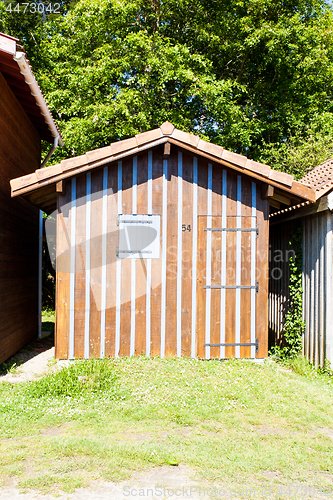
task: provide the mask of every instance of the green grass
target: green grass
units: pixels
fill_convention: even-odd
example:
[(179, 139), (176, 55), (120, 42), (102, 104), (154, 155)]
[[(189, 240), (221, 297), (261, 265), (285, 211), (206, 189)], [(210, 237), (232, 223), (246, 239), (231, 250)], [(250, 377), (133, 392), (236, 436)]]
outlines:
[(42, 314), (42, 321), (45, 322), (43, 321), (49, 322), (53, 322), (54, 324), (55, 318), (55, 311), (51, 309), (43, 309)]
[(330, 487), (333, 470), (333, 404), (332, 379), (327, 375), (320, 375), (299, 362), (298, 374), (269, 360), (262, 365), (244, 361), (208, 361), (169, 359), (124, 358), (117, 360), (91, 360), (74, 362), (60, 372), (30, 383), (16, 385), (0, 384), (0, 440), (1, 480), (5, 482), (7, 477), (16, 477), (22, 489), (32, 488), (45, 492), (63, 490), (69, 492), (80, 486), (85, 486), (92, 478), (117, 481), (128, 477), (134, 472), (161, 465), (184, 464), (194, 471), (202, 481), (215, 482), (228, 486), (266, 486), (278, 490), (279, 485), (299, 484), (317, 487)]
[(44, 309), (42, 312), (42, 330), (46, 331), (50, 331), (52, 332), (54, 331), (55, 319), (55, 311), (51, 309)]

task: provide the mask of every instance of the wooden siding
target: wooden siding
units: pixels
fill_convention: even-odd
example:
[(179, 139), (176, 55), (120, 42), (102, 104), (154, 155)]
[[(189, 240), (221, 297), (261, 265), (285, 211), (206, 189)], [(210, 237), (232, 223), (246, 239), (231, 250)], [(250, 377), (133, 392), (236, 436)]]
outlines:
[(9, 180), (14, 177), (21, 176), (33, 171), (40, 166), (40, 139), (38, 134), (12, 92), (2, 74), (0, 72), (0, 86), (1, 90), (0, 109), (0, 260), (0, 363), (4, 361), (37, 335), (38, 329), (38, 306), (37, 302), (38, 276), (38, 209), (25, 200), (11, 197)]
[[(208, 357), (267, 357), (268, 318), (268, 201), (261, 199), (261, 185), (240, 174), (173, 146), (170, 157), (163, 160), (163, 146), (72, 178), (64, 195), (58, 195), (57, 243), (56, 354), (57, 358), (145, 355)], [(160, 255), (158, 259), (116, 259), (118, 240), (117, 218), (119, 214), (151, 214), (161, 216)], [(210, 261), (210, 276), (215, 284), (221, 284), (222, 274), (226, 285), (234, 286), (236, 258), (239, 284), (254, 287), (250, 289), (212, 289), (207, 294), (207, 261)], [(216, 343), (254, 342), (257, 337), (259, 341), (259, 352), (255, 354), (255, 347), (203, 347), (206, 340)], [(204, 231), (208, 223), (213, 228), (238, 228), (237, 219), (242, 219), (241, 225), (247, 232)], [(255, 284), (259, 281), (259, 293), (255, 293)], [(256, 225), (259, 235), (256, 239)]]
[(269, 306), (269, 326), (270, 344), (283, 345), (283, 331), (285, 319), (289, 306), (289, 258), (293, 255), (289, 243), (292, 234), (301, 223), (303, 227), (303, 270), (302, 277), (303, 299), (303, 317), (305, 324), (305, 330), (303, 340), (303, 355), (317, 368), (323, 365), (326, 358), (331, 364), (333, 360), (333, 323), (332, 310), (330, 303), (333, 291), (332, 274), (332, 261), (333, 257), (332, 238), (332, 216), (330, 211), (326, 210), (315, 214), (306, 216), (301, 218), (272, 225), (270, 229), (270, 283)]
[(306, 323), (303, 347), (304, 356), (317, 368), (323, 365), (326, 358), (331, 364), (333, 360), (333, 323), (331, 302), (332, 298), (332, 261), (333, 257), (332, 246), (332, 215), (330, 211), (325, 211), (303, 219), (303, 247), (304, 251), (303, 268), (303, 307), (304, 319)]

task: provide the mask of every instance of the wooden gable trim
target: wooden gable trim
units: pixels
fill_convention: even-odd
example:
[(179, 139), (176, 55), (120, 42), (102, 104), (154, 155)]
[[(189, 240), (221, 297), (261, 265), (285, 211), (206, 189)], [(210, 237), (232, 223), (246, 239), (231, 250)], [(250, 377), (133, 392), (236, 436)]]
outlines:
[[(293, 177), (288, 174), (272, 170), (269, 166), (252, 161), (241, 155), (225, 150), (221, 147), (204, 141), (193, 135), (173, 129), (171, 135), (163, 135), (166, 123), (161, 128), (141, 134), (133, 138), (117, 142), (98, 150), (89, 152), (78, 157), (63, 160), (60, 164), (38, 170), (34, 173), (11, 181), (12, 196), (23, 195), (59, 181), (122, 159), (129, 156), (139, 154), (143, 151), (154, 148), (162, 144), (173, 144), (178, 147), (205, 158), (213, 162), (232, 169), (271, 186), (277, 188), (290, 198), (303, 199), (315, 202), (315, 194), (312, 189), (293, 180)], [(167, 130), (171, 133), (171, 125)]]
[(257, 180), (263, 182), (281, 190), (285, 191), (286, 193), (290, 193), (291, 197), (299, 197), (311, 201), (315, 201), (315, 195), (314, 191), (310, 188), (301, 184), (297, 181), (293, 181), (291, 188), (271, 179), (250, 171), (245, 168), (240, 167), (222, 159), (217, 159), (206, 153), (200, 151), (199, 154), (197, 150), (187, 145), (181, 144), (173, 139), (169, 138), (170, 142), (197, 155), (198, 154), (214, 162), (244, 174)]

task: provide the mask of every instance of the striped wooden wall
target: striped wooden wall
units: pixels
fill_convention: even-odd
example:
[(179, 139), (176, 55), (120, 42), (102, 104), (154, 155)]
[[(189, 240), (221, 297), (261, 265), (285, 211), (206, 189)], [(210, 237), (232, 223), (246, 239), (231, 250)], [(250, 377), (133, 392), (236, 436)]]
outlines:
[(333, 254), (332, 242), (333, 232), (332, 213), (327, 210), (294, 220), (273, 224), (270, 229), (270, 264), (269, 297), (269, 332), (271, 345), (278, 344), (283, 344), (283, 330), (286, 316), (289, 306), (289, 257), (291, 257), (289, 242), (292, 235), (299, 226), (303, 225), (303, 272), (302, 276), (303, 300), (303, 317), (305, 324), (305, 330), (303, 340), (303, 355), (317, 368), (324, 365), (325, 359), (333, 364), (333, 311), (330, 303), (333, 292), (333, 278), (332, 274)]
[(328, 210), (305, 218), (303, 222), (303, 311), (305, 323), (305, 331), (303, 347), (304, 356), (317, 368), (323, 365), (326, 359), (333, 364), (333, 334), (332, 297), (333, 290), (332, 263), (333, 258), (332, 237), (332, 213)]
[[(208, 163), (207, 159), (173, 147), (169, 158), (163, 158), (163, 147), (157, 147), (152, 150), (76, 177), (69, 181), (64, 195), (59, 195), (57, 222), (56, 357), (61, 358), (116, 357), (132, 355), (194, 357), (265, 357), (267, 353), (268, 307), (268, 202), (261, 199), (261, 184), (253, 182), (248, 176), (238, 174), (231, 169)], [(158, 259), (116, 259), (119, 238), (117, 220), (119, 214), (152, 214), (161, 216), (160, 255)], [(257, 354), (254, 346), (203, 346), (216, 343), (255, 343), (256, 338), (259, 342)], [(224, 231), (228, 229), (243, 228), (247, 231)], [(235, 285), (247, 287), (234, 289), (224, 288)], [(255, 289), (257, 281), (259, 285), (258, 294)]]

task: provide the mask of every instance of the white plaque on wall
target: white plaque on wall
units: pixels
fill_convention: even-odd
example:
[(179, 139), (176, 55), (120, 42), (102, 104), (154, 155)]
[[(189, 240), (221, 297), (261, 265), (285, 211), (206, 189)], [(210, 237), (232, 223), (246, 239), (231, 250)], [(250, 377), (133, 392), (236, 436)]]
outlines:
[(121, 259), (130, 258), (157, 259), (160, 255), (160, 215), (118, 215), (119, 241), (119, 245), (117, 248), (117, 257)]

